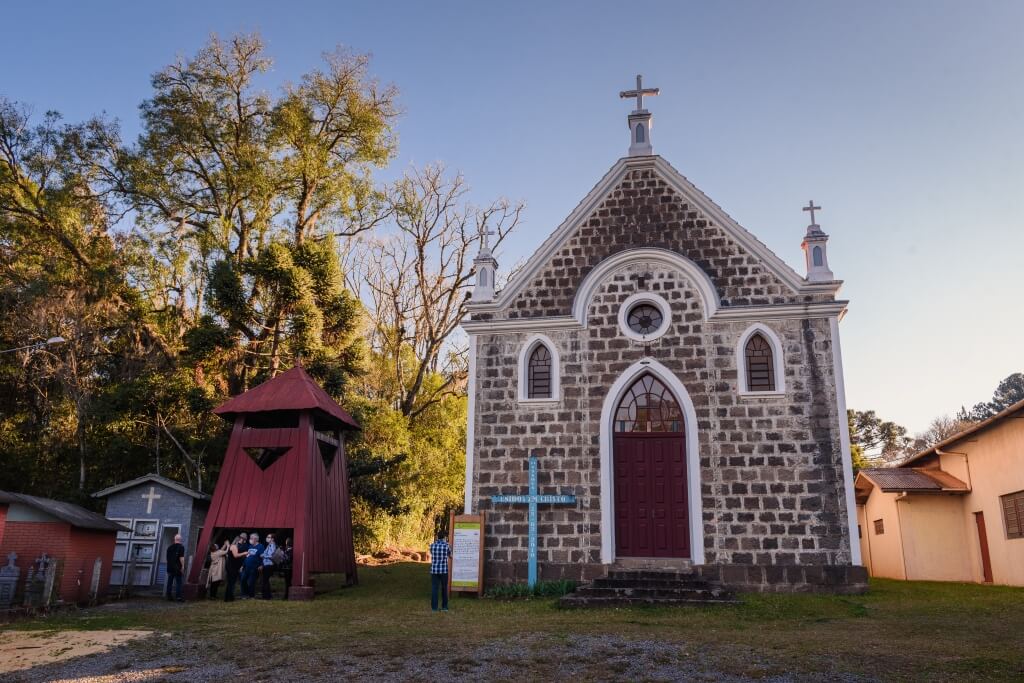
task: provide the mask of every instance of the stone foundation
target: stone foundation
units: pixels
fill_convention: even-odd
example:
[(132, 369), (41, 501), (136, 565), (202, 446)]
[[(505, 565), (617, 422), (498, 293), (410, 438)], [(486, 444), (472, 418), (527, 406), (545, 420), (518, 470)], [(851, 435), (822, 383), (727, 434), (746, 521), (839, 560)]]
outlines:
[[(737, 592), (814, 593), (860, 594), (868, 590), (868, 575), (865, 567), (850, 565), (766, 565), (716, 564), (694, 566), (693, 571), (697, 576)], [(606, 575), (613, 565), (593, 564), (541, 564), (537, 567), (540, 581), (570, 580), (580, 582), (587, 582)], [(528, 569), (526, 561), (485, 565), (485, 586), (521, 583), (527, 583)]]
[(726, 564), (722, 565), (700, 565), (693, 568), (700, 577), (713, 582), (718, 582), (732, 590), (739, 592), (792, 592), (858, 594), (866, 592), (868, 588), (868, 574), (865, 567), (852, 565), (770, 565), (766, 566)]

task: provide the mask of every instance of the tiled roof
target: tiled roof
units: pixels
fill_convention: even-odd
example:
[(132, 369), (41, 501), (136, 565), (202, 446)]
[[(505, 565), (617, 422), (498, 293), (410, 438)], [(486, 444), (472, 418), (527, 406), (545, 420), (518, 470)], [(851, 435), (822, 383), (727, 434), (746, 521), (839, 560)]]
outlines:
[(213, 411), (228, 420), (239, 414), (267, 412), (287, 410), (318, 410), (336, 420), (349, 428), (360, 429), (360, 425), (319, 386), (306, 372), (301, 366), (297, 366), (231, 399)]
[(153, 473), (109, 487), (92, 494), (94, 498), (104, 497), (113, 493), (146, 483), (151, 482), (157, 483), (190, 496), (198, 500), (210, 500), (210, 495), (195, 490), (179, 482), (174, 481)]
[(0, 503), (19, 503), (27, 506), (59, 519), (75, 527), (80, 528), (108, 531), (128, 531), (130, 530), (112, 521), (97, 513), (92, 512), (72, 503), (22, 494), (0, 491)]
[(941, 470), (927, 470), (915, 468), (871, 468), (860, 470), (862, 474), (884, 491), (932, 492), (953, 491), (969, 491), (968, 486), (964, 482)]

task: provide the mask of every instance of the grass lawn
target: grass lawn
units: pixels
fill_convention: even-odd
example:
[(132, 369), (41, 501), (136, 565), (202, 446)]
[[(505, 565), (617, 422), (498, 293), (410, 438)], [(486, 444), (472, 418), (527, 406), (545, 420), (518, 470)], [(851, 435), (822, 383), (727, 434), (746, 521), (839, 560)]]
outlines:
[[(399, 564), (360, 570), (360, 586), (324, 592), (313, 602), (152, 604), (145, 608), (99, 608), (14, 624), (15, 629), (148, 629), (172, 635), (172, 640), (152, 639), (164, 647), (177, 636), (194, 644), (180, 664), (186, 668), (212, 656), (257, 680), (283, 665), (299, 677), (328, 676), (333, 670), (411, 679), (442, 664), (451, 676), (502, 678), (501, 671), (523, 678), (637, 678), (636, 660), (650, 667), (639, 677), (672, 678), (674, 670), (708, 680), (767, 679), (1024, 680), (1024, 589), (959, 584), (874, 580), (865, 596), (745, 595), (740, 605), (703, 608), (611, 608), (591, 610), (559, 610), (554, 599), (511, 601), (454, 597), (450, 613), (429, 612), (429, 580), (425, 565)], [(331, 577), (322, 577), (322, 587), (330, 587)], [(491, 669), (479, 669), (481, 660), (487, 660)]]

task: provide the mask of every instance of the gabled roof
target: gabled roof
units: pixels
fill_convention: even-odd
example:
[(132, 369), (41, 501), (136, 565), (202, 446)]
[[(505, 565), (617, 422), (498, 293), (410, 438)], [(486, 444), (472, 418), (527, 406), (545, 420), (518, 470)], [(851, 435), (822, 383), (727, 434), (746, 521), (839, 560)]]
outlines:
[(202, 493), (180, 483), (161, 476), (153, 473), (103, 489), (91, 495), (95, 498), (105, 497), (116, 492), (128, 489), (143, 484), (151, 482), (156, 483), (190, 496), (198, 500), (210, 500), (210, 495)]
[(581, 224), (622, 180), (626, 173), (637, 168), (653, 168), (672, 188), (725, 231), (735, 241), (760, 259), (768, 270), (775, 275), (796, 294), (828, 292), (835, 294), (842, 282), (810, 283), (723, 210), (662, 157), (654, 155), (626, 157), (619, 159), (569, 215), (527, 261), (503, 290), (498, 293), (493, 301), (468, 304), (471, 311), (478, 312), (501, 309), (509, 305), (520, 292), (531, 283), (541, 269)]
[(1020, 412), (1020, 417), (1024, 417), (1024, 400), (1013, 404), (997, 414), (982, 421), (978, 422), (950, 437), (908, 458), (901, 463), (899, 467), (904, 467), (909, 464), (927, 456), (934, 454), (939, 450), (966, 437), (988, 428), (996, 423), (1008, 418), (1017, 417)]
[(212, 411), (226, 419), (231, 419), (240, 414), (292, 410), (318, 410), (350, 429), (361, 429), (360, 425), (319, 386), (301, 366), (296, 366), (237, 396)]
[(869, 468), (861, 470), (858, 474), (858, 479), (865, 478), (884, 492), (912, 492), (927, 493), (960, 492), (966, 493), (970, 490), (966, 483), (942, 470), (918, 468)]
[(78, 528), (106, 531), (131, 531), (125, 527), (112, 521), (97, 513), (92, 512), (72, 503), (11, 492), (0, 491), (0, 503), (19, 503), (56, 518)]

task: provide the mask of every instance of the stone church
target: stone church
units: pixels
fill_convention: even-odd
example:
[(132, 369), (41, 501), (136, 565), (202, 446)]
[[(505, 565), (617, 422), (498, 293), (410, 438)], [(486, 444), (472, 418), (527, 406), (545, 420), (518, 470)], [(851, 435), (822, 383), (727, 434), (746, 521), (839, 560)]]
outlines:
[(827, 236), (814, 221), (814, 203), (802, 243), (807, 275), (796, 272), (652, 150), (651, 117), (642, 100), (658, 91), (642, 87), (638, 76), (636, 90), (620, 93), (637, 101), (628, 118), (631, 142), (627, 156), (619, 160), (501, 291), (494, 291), (496, 261), (485, 241), (475, 262), (476, 279), (465, 329), (470, 339), (469, 396), (465, 498), (466, 513), (486, 512), (484, 563), (487, 583), (525, 581), (528, 551), (527, 508), (491, 502), (491, 496), (526, 493), (529, 455), (537, 456), (539, 493), (575, 495), (574, 505), (538, 505), (536, 555), (541, 579), (591, 579), (619, 566), (684, 567), (733, 587), (750, 590), (862, 590), (865, 584), (857, 533), (839, 330), (848, 303), (836, 297), (841, 286), (828, 267)]

